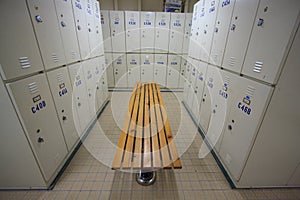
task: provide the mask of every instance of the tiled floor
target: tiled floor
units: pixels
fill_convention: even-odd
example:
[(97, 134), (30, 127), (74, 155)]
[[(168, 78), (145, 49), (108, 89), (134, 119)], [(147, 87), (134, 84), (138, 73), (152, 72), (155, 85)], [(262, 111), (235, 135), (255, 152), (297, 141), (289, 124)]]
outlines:
[[(259, 189), (235, 190), (231, 189), (224, 176), (210, 153), (203, 159), (198, 159), (198, 153), (203, 141), (191, 120), (179, 101), (173, 93), (162, 93), (172, 129), (174, 135), (176, 135), (175, 140), (176, 145), (181, 157), (183, 168), (179, 170), (161, 170), (157, 172), (157, 180), (154, 185), (145, 187), (138, 185), (133, 174), (124, 172), (114, 171), (109, 168), (112, 161), (116, 145), (118, 141), (120, 130), (127, 106), (130, 93), (119, 92), (112, 95), (112, 100), (106, 108), (100, 118), (98, 122), (91, 131), (84, 143), (80, 148), (52, 191), (4, 191), (0, 192), (0, 199), (53, 199), (57, 200), (62, 199), (157, 199), (225, 199), (229, 200), (238, 199), (300, 199), (300, 189)], [(114, 118), (119, 123), (119, 127), (114, 121)], [(177, 96), (182, 94), (176, 93)]]

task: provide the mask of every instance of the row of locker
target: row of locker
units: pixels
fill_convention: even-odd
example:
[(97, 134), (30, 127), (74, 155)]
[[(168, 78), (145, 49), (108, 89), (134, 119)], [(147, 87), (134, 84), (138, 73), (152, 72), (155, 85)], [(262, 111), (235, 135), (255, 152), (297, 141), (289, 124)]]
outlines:
[(104, 54), (102, 33), (100, 17), (100, 8), (98, 0), (57, 0), (43, 1), (29, 0), (20, 2), (16, 0), (12, 1), (5, 0), (0, 2), (0, 24), (5, 25), (0, 34), (1, 53), (0, 54), (0, 72), (3, 80), (13, 79), (46, 70), (94, 57), (100, 56)]
[(156, 12), (118, 11), (107, 11), (101, 10), (101, 21), (103, 33), (104, 45), (104, 52), (111, 52), (119, 53), (128, 52), (136, 52), (159, 53), (168, 53), (166, 52), (181, 54), (188, 54), (188, 49), (192, 17), (192, 13), (178, 13)]
[(300, 80), (297, 78), (299, 58), (298, 54), (300, 46), (300, 32), (298, 30), (287, 56), (285, 64), (276, 86), (271, 86), (237, 74), (232, 72), (189, 57), (186, 66), (186, 71), (185, 75), (186, 79), (183, 96), (185, 103), (193, 117), (204, 133), (207, 140), (213, 148), (218, 157), (233, 181), (236, 187), (261, 187), (284, 186), (300, 186), (300, 159), (298, 153), (300, 150), (298, 143), (300, 137), (299, 130), (300, 126), (296, 119), (299, 119), (300, 113), (299, 106), (295, 105), (300, 94), (296, 92)]
[[(8, 182), (1, 182), (0, 188), (11, 187), (16, 187), (20, 186), (25, 187), (48, 187), (57, 174), (59, 169), (78, 142), (92, 122), (96, 119), (96, 115), (98, 111), (104, 104), (108, 96), (107, 89), (106, 67), (104, 56), (102, 56), (80, 62), (26, 78), (8, 83), (6, 85), (10, 98), (9, 103), (12, 104), (20, 121), (14, 121), (7, 124), (1, 124), (5, 131), (4, 134), (20, 123), (24, 131), (21, 135), (26, 135), (29, 143), (42, 174), (44, 183), (40, 183), (37, 179), (39, 171), (34, 172), (34, 179), (20, 180), (20, 173), (30, 169), (30, 166), (16, 173), (9, 167), (5, 168), (1, 171), (1, 177), (9, 175), (10, 177)], [(19, 135), (17, 136), (11, 136), (4, 142), (18, 141), (23, 137)], [(13, 158), (2, 160), (7, 165), (11, 165)], [(18, 151), (18, 147), (13, 146), (12, 152)], [(11, 185), (9, 185), (13, 179), (15, 182)], [(14, 163), (14, 164), (22, 166), (22, 164)], [(6, 113), (8, 116), (12, 113)], [(36, 165), (34, 162), (30, 165)], [(28, 181), (22, 184), (20, 182)], [(2, 153), (7, 152), (7, 149)]]
[(251, 77), (272, 84), (276, 84), (287, 54), (295, 33), (299, 25), (300, 2), (296, 0), (281, 1), (277, 0), (272, 1), (268, 0), (255, 0), (251, 1), (243, 0), (217, 0), (200, 0), (194, 5), (189, 53), (191, 57), (231, 71)]
[(186, 56), (171, 54), (127, 54), (109, 53), (105, 53), (106, 63), (107, 67), (108, 87), (113, 88), (133, 88), (136, 82), (156, 82), (162, 86), (172, 89), (183, 88), (184, 84), (185, 66), (187, 62)]

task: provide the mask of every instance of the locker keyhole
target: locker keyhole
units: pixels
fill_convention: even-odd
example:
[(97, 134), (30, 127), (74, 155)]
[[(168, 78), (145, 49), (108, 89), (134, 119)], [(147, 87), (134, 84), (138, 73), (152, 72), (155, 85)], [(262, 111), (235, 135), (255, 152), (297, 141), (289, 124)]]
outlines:
[(232, 126), (230, 125), (228, 125), (228, 130), (232, 131), (230, 130), (232, 130)]
[(35, 132), (40, 133), (40, 129), (36, 129), (38, 130)]
[(268, 8), (268, 7), (267, 5), (264, 9), (264, 12), (267, 12)]

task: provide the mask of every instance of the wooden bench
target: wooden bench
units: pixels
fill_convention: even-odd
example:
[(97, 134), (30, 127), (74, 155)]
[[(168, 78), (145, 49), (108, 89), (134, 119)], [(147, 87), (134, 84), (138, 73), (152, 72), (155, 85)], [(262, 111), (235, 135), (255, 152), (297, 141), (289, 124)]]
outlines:
[(154, 83), (136, 83), (128, 107), (128, 111), (120, 137), (111, 169), (115, 169), (132, 170), (130, 169), (140, 170), (141, 173), (154, 171), (159, 168), (172, 169), (180, 169), (182, 167), (174, 142), (163, 100), (160, 91), (158, 84)]

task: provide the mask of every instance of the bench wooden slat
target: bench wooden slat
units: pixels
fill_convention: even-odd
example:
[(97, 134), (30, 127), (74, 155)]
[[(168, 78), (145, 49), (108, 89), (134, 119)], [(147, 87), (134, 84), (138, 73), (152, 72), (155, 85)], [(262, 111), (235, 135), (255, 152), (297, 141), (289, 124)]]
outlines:
[(138, 112), (138, 116), (136, 130), (134, 147), (133, 160), (132, 167), (136, 169), (136, 168), (140, 168), (139, 169), (142, 167), (142, 150), (143, 132), (144, 114), (145, 95), (145, 85), (143, 82), (141, 86), (139, 105)]
[(112, 168), (115, 169), (121, 168), (122, 161), (125, 144), (128, 130), (130, 122), (134, 104), (135, 100), (135, 94), (137, 91), (137, 85), (135, 85), (133, 92), (130, 99), (127, 113), (124, 121), (124, 125), (122, 129), (119, 141), (116, 150), (114, 158), (112, 165)]
[(151, 84), (149, 85), (150, 91), (149, 89), (150, 99), (150, 110), (151, 128), (151, 132), (152, 148), (153, 168), (161, 168), (162, 166), (160, 155), (159, 143), (157, 131), (157, 124), (156, 120), (155, 107), (153, 91), (153, 84)]
[(126, 146), (123, 159), (122, 166), (123, 169), (130, 169), (131, 167), (132, 157), (134, 141), (135, 137), (134, 137), (136, 129), (136, 125), (138, 113), (139, 102), (141, 91), (141, 85), (140, 83), (137, 87), (137, 91), (135, 95), (136, 95), (134, 105), (133, 111), (130, 123), (129, 131), (128, 132)]
[(145, 100), (144, 119), (144, 140), (143, 159), (143, 168), (151, 168), (152, 166), (152, 154), (151, 149), (152, 149), (151, 145), (150, 130), (150, 106), (149, 88), (149, 84), (146, 84), (145, 87)]
[(162, 109), (165, 110), (162, 112), (162, 116), (164, 120), (165, 124), (165, 130), (171, 155), (171, 159), (174, 168), (182, 168), (181, 162), (178, 155), (177, 150), (175, 145), (173, 136), (171, 130), (168, 118), (166, 111), (166, 110), (161, 94), (159, 91), (159, 89), (157, 89), (158, 93), (158, 99)]

